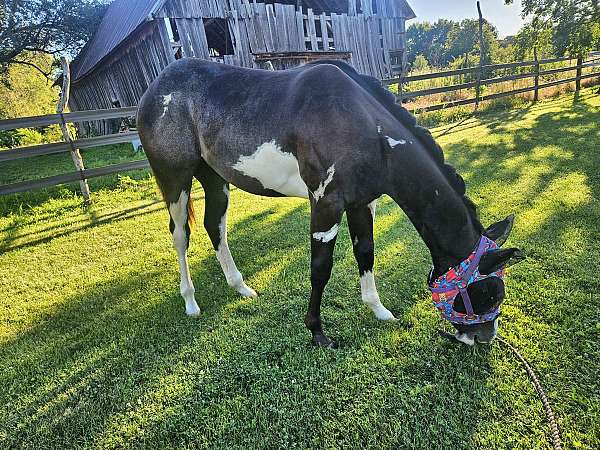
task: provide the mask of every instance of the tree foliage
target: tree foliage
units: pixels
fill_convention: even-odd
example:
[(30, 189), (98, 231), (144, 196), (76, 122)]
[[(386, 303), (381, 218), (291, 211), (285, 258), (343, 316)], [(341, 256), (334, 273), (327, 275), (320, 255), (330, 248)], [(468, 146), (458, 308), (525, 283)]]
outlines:
[[(52, 86), (51, 82), (37, 70), (25, 65), (14, 64), (7, 71), (8, 83), (0, 85), (0, 119), (48, 114), (54, 113), (59, 95), (59, 89)], [(43, 129), (32, 129), (9, 131), (0, 131), (0, 148), (58, 140), (59, 133), (57, 125)], [(43, 71), (50, 71), (53, 61), (53, 56), (42, 53), (22, 55)]]
[[(552, 44), (558, 54), (584, 54), (600, 46), (600, 0), (521, 0), (523, 8), (523, 16), (532, 18), (531, 27), (535, 30), (551, 30)], [(505, 0), (508, 5), (514, 0)]]
[(32, 65), (41, 70), (29, 56), (40, 52), (50, 54), (72, 54), (78, 51), (92, 35), (100, 21), (106, 5), (106, 0), (0, 0), (0, 74), (6, 75), (9, 66), (13, 64)]
[[(423, 55), (432, 66), (441, 67), (446, 66), (458, 58), (463, 58), (467, 55), (479, 58), (479, 41), (478, 20), (472, 19), (466, 19), (459, 22), (441, 19), (432, 24), (425, 22), (413, 24), (407, 28), (407, 45), (408, 61), (412, 64), (419, 55)], [(499, 48), (498, 39), (498, 33), (495, 27), (484, 20), (484, 47), (483, 51), (485, 64), (494, 61)]]

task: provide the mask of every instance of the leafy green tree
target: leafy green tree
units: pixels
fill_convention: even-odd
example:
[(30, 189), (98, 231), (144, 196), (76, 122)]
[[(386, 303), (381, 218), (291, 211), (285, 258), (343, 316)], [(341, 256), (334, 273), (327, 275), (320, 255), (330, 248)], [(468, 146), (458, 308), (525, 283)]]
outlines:
[[(532, 26), (541, 29), (550, 29), (552, 34), (552, 43), (557, 53), (562, 55), (566, 54), (577, 55), (584, 54), (591, 50), (596, 49), (600, 46), (600, 0), (522, 0), (523, 16), (533, 18)], [(504, 0), (508, 4), (514, 0)]]
[(424, 72), (428, 70), (429, 68), (429, 64), (425, 56), (421, 55), (417, 55), (412, 65), (412, 70), (415, 71)]
[[(459, 26), (453, 28), (448, 35), (446, 46), (446, 60), (449, 62), (466, 54), (479, 55), (479, 24), (478, 20), (472, 19), (466, 19), (460, 22)], [(492, 25), (484, 20), (483, 29), (483, 63), (488, 64), (495, 60), (499, 49), (497, 29)]]
[[(4, 84), (0, 83), (0, 119), (38, 115), (54, 113), (58, 99), (59, 91), (47, 78), (34, 68), (26, 65), (15, 64), (10, 66), (7, 74), (8, 82)], [(60, 132), (57, 125), (46, 128), (9, 131), (0, 131), (0, 149), (13, 146), (55, 141), (60, 138)], [(22, 55), (46, 73), (51, 70), (54, 57), (43, 53)]]
[(426, 22), (411, 24), (407, 30), (407, 54), (408, 62), (412, 64), (419, 55), (423, 55), (432, 66), (442, 66), (445, 62), (445, 45), (448, 35), (453, 28), (457, 26), (456, 22), (444, 19), (440, 19), (433, 24)]
[[(0, 74), (6, 76), (9, 66), (14, 64), (29, 65), (43, 72), (42, 68), (37, 66), (30, 56), (37, 53), (55, 54), (74, 53), (92, 36), (103, 15), (107, 0), (0, 0)], [(45, 72), (46, 77), (50, 73)]]
[(523, 26), (515, 37), (514, 50), (516, 60), (525, 60), (532, 59), (534, 55), (534, 48), (536, 48), (539, 60), (553, 57), (557, 52), (554, 46), (553, 37), (553, 31), (551, 27), (538, 25), (536, 20)]

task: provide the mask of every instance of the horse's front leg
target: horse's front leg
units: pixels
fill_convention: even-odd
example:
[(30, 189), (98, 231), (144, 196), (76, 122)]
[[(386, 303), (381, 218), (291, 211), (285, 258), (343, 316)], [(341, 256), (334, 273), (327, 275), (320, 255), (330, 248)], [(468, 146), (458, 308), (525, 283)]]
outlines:
[(311, 293), (309, 306), (305, 319), (305, 324), (312, 334), (312, 340), (315, 345), (323, 347), (336, 348), (338, 344), (323, 333), (320, 312), (320, 307), (324, 289), (330, 277), (333, 263), (333, 252), (343, 211), (343, 207), (340, 200), (335, 199), (331, 200), (326, 197), (316, 201), (311, 197)]
[(384, 320), (391, 320), (395, 319), (392, 313), (381, 303), (375, 283), (373, 271), (374, 263), (374, 243), (373, 232), (375, 205), (375, 200), (371, 204), (346, 210), (349, 229), (353, 247), (353, 252), (358, 265), (359, 270), (362, 302), (370, 307), (377, 319)]

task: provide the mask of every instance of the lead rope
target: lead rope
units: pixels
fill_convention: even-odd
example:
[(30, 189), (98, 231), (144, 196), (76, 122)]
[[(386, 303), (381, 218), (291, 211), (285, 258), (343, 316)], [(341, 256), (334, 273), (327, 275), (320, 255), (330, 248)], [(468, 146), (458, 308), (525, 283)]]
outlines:
[(498, 335), (497, 340), (509, 348), (517, 357), (521, 361), (527, 372), (541, 400), (544, 407), (551, 430), (551, 434), (554, 450), (562, 450), (562, 445), (557, 422), (554, 413), (543, 388), (531, 366), (524, 357), (520, 354), (518, 350), (507, 341)]
[[(551, 434), (554, 450), (562, 450), (562, 444), (557, 422), (554, 413), (543, 388), (531, 366), (515, 347), (498, 335), (496, 339), (509, 348), (517, 357), (521, 361), (527, 372), (541, 400), (544, 407), (551, 430)], [(452, 334), (442, 329), (438, 329), (438, 334), (441, 336), (454, 342), (458, 342), (454, 334)]]

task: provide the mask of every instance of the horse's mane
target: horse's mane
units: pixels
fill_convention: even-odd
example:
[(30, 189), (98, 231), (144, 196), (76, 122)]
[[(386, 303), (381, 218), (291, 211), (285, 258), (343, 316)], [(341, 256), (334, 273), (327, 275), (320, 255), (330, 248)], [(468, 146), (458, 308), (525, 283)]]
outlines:
[(473, 221), (479, 232), (483, 232), (483, 227), (480, 222), (475, 204), (467, 197), (465, 183), (461, 175), (457, 173), (454, 167), (445, 162), (443, 150), (433, 137), (429, 130), (423, 127), (417, 125), (417, 120), (410, 112), (400, 105), (396, 103), (396, 98), (393, 93), (386, 89), (378, 79), (367, 75), (360, 74), (351, 66), (343, 61), (333, 60), (323, 60), (308, 63), (312, 65), (321, 64), (331, 64), (336, 66), (367, 91), (399, 121), (413, 133), (427, 150), (434, 161), (438, 164), (449, 183), (453, 188), (461, 197)]

